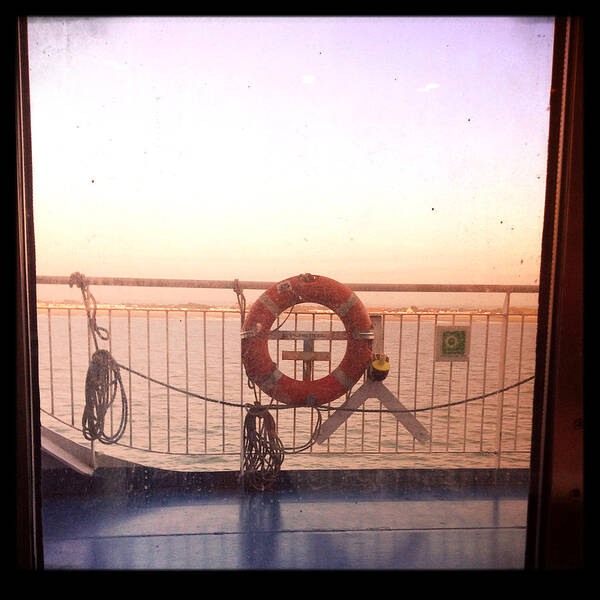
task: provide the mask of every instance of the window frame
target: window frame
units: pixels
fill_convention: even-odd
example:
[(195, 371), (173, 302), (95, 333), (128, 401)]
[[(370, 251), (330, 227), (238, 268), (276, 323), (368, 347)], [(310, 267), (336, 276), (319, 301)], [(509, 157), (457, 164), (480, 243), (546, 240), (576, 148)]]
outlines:
[(581, 568), (583, 564), (583, 437), (584, 433), (583, 414), (583, 237), (583, 19), (579, 17), (560, 17), (555, 19), (555, 30), (549, 132), (546, 193), (541, 262), (532, 435), (525, 563), (526, 568), (548, 569), (561, 568)]
[[(548, 154), (547, 181), (540, 279), (539, 310), (530, 484), (528, 508), (525, 568), (581, 567), (583, 563), (583, 161), (583, 19), (579, 17), (556, 17)], [(16, 158), (15, 162), (16, 254), (16, 389), (15, 397), (16, 447), (16, 564), (21, 569), (43, 569), (43, 554), (41, 509), (41, 457), (37, 355), (35, 252), (33, 226), (32, 170), (29, 100), (27, 17), (18, 17), (12, 24), (15, 43), (15, 124)]]

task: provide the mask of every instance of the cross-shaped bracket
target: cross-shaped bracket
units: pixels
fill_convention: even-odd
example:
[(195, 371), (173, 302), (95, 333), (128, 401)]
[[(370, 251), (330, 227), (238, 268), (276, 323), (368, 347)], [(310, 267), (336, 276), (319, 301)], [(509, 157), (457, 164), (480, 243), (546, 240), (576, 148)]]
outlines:
[[(354, 410), (358, 409), (367, 399), (372, 398), (379, 399), (382, 403), (411, 434), (420, 442), (425, 443), (430, 439), (429, 432), (409, 411), (381, 381), (376, 381), (367, 377), (365, 383), (344, 402), (327, 420), (322, 423), (319, 434), (316, 439), (317, 443), (322, 444), (350, 417)], [(376, 315), (371, 317), (374, 329), (374, 337), (373, 350), (374, 354), (383, 354), (383, 322), (381, 316)]]
[(329, 361), (331, 357), (330, 352), (320, 351), (314, 351), (314, 344), (315, 340), (347, 340), (347, 335), (345, 331), (316, 331), (280, 330), (269, 333), (269, 339), (290, 340), (303, 340), (303, 351), (294, 351), (282, 350), (282, 360), (301, 360), (303, 363), (303, 381), (309, 381), (312, 379), (314, 370), (314, 361)]

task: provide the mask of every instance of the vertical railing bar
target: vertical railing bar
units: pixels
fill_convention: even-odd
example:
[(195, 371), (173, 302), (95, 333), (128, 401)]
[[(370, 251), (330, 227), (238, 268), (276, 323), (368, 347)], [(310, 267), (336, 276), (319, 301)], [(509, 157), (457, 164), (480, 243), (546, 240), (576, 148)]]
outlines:
[[(489, 334), (490, 314), (486, 314), (486, 327), (485, 344), (483, 372), (482, 394), (486, 394), (487, 368), (488, 357), (489, 347)], [(479, 451), (482, 452), (483, 450), (483, 435), (484, 427), (485, 405), (485, 398), (482, 398), (481, 403), (481, 415), (480, 438), (480, 447)]]
[(364, 411), (366, 402), (362, 404), (361, 409), (361, 452), (364, 452), (364, 441), (365, 419), (365, 413)]
[[(464, 407), (463, 439), (463, 452), (466, 452), (467, 426), (467, 414), (469, 403), (466, 403)], [(470, 370), (470, 357), (466, 364), (465, 387), (465, 400), (468, 399), (469, 382)], [(469, 316), (469, 330), (471, 334), (472, 334), (473, 317), (472, 312)], [(471, 337), (472, 342), (472, 336)]]
[[(435, 349), (432, 364), (432, 375), (431, 394), (430, 405), (431, 409), (429, 412), (429, 452), (432, 453), (433, 451), (433, 419), (434, 409), (433, 411), (435, 392), (435, 376), (436, 372)], [(436, 311), (434, 318), (434, 325), (433, 338), (435, 341), (435, 337), (437, 326), (438, 318), (438, 314)]]
[[(151, 441), (151, 383), (149, 378), (147, 382), (148, 404), (148, 440), (149, 450), (153, 449), (152, 448)], [(149, 310), (146, 310), (146, 323), (147, 345), (147, 370), (148, 378), (151, 374), (150, 367), (150, 319)]]
[(74, 398), (73, 375), (73, 368), (72, 345), (72, 338), (71, 315), (71, 310), (70, 306), (67, 310), (68, 330), (68, 340), (69, 362), (70, 393), (71, 397), (71, 425), (74, 426)]
[(166, 380), (167, 386), (166, 390), (167, 398), (167, 452), (170, 452), (170, 442), (171, 438), (170, 431), (170, 391), (169, 387), (170, 381), (169, 358), (169, 310), (165, 308), (165, 328), (166, 358)]
[(351, 417), (347, 419), (346, 419), (343, 426), (344, 428), (344, 452), (347, 452), (348, 448), (348, 423)]
[[(329, 350), (328, 373), (331, 373), (332, 369), (333, 342), (331, 338), (328, 342)], [(333, 312), (329, 316), (329, 332), (333, 331)], [(331, 450), (330, 443), (330, 435), (327, 439), (326, 451), (328, 454)], [(329, 408), (331, 405), (331, 401), (329, 401), (328, 404)]]
[[(107, 313), (108, 323), (108, 336), (109, 352), (112, 356), (112, 310), (110, 307), (107, 309), (108, 315)], [(114, 406), (111, 402), (110, 409), (110, 416), (111, 432), (111, 436), (114, 432), (114, 422), (113, 418), (114, 412), (113, 410)]]
[[(383, 409), (383, 404), (381, 400), (379, 400), (379, 411), (380, 411), (378, 416), (379, 420), (378, 443), (378, 452), (381, 452), (382, 429)], [(385, 314), (383, 314), (381, 319), (382, 325), (382, 336), (385, 341)]]
[[(402, 340), (402, 334), (404, 314), (400, 314), (399, 330), (398, 347), (398, 365), (397, 394), (397, 398), (400, 398), (401, 382), (401, 374)], [(400, 423), (396, 418), (395, 447), (397, 453), (399, 450), (399, 431)]]
[[(276, 367), (279, 368), (280, 360), (279, 362), (280, 350), (280, 341), (278, 337), (276, 340)], [(279, 410), (275, 410), (275, 419), (276, 427), (279, 427)], [(276, 322), (276, 327), (279, 328), (280, 324), (280, 315), (278, 315)], [(276, 401), (276, 405), (279, 405), (279, 401)]]
[[(96, 466), (95, 442), (93, 438), (90, 442), (90, 459), (91, 465), (95, 470)], [(86, 328), (87, 332), (88, 346), (88, 362), (91, 361), (91, 350), (92, 334), (90, 330), (89, 323)], [(86, 319), (87, 317), (87, 310), (86, 312)]]
[[(505, 382), (506, 353), (507, 347), (508, 330), (510, 314), (510, 292), (506, 292), (503, 310), (503, 323), (500, 352), (501, 351), (499, 368), (498, 389), (503, 389)], [(496, 435), (497, 457), (497, 469), (500, 469), (501, 457), (501, 450), (503, 427), (504, 397), (504, 392), (500, 392), (497, 396), (497, 426)]]
[[(239, 353), (240, 359), (240, 418), (239, 425), (240, 429), (239, 434), (239, 439), (240, 467), (239, 466), (240, 476), (243, 474), (244, 450), (244, 442), (243, 438), (244, 434), (244, 370), (243, 361), (241, 355), (241, 344)], [(240, 309), (240, 321), (241, 319), (241, 307)], [(276, 418), (278, 419), (278, 414)]]
[[(361, 405), (361, 450), (368, 454), (371, 452), (364, 449), (365, 430), (366, 422), (366, 414), (365, 410), (367, 409), (367, 403), (369, 399), (368, 399)], [(360, 381), (362, 385), (367, 381), (366, 370), (361, 377)], [(349, 452), (352, 453), (352, 450)]]
[(49, 351), (49, 359), (50, 381), (51, 409), (51, 414), (54, 415), (54, 392), (53, 371), (52, 348), (51, 318), (51, 311), (50, 307), (47, 308), (48, 322), (48, 329)]
[[(329, 373), (331, 373), (332, 367), (333, 340), (329, 338), (328, 342), (329, 348), (328, 372)], [(331, 333), (333, 330), (333, 313), (330, 313), (329, 318), (329, 332)]]
[[(208, 396), (207, 385), (207, 359), (206, 318), (206, 309), (203, 312), (203, 358), (204, 380), (204, 396), (207, 397)], [(204, 449), (205, 455), (207, 452), (207, 427), (208, 411), (207, 407), (209, 402), (204, 401)]]
[[(447, 416), (446, 439), (446, 452), (450, 451), (449, 450), (450, 427), (451, 415), (451, 407), (450, 405), (447, 408)], [(447, 402), (450, 404), (451, 402), (452, 378), (453, 374), (453, 361), (450, 361), (449, 372), (448, 397)], [(455, 323), (455, 316), (453, 313), (452, 318), (452, 325), (456, 324)]]
[[(313, 432), (314, 422), (314, 412), (315, 408), (311, 407), (310, 412), (310, 429), (309, 431)], [(315, 361), (310, 361), (311, 369), (311, 374), (310, 376), (311, 380), (314, 380), (315, 368)], [(315, 331), (316, 318), (316, 314), (314, 312), (312, 315), (312, 331)], [(308, 452), (312, 454), (314, 445), (311, 445)]]
[(222, 411), (222, 424), (222, 453), (225, 454), (225, 382), (225, 315), (224, 311), (221, 311), (221, 395), (222, 401), (221, 405)]
[[(362, 404), (361, 409), (361, 452), (364, 452), (365, 424), (365, 414), (366, 416), (365, 410), (368, 399)], [(364, 383), (365, 379), (365, 375), (363, 374), (362, 382), (363, 381)]]
[(184, 355), (185, 377), (185, 387), (186, 391), (185, 402), (185, 415), (186, 431), (185, 435), (186, 443), (186, 454), (189, 454), (189, 381), (189, 356), (188, 333), (188, 311), (187, 308), (184, 312)]
[[(517, 447), (518, 425), (520, 405), (520, 391), (521, 385), (516, 388), (517, 397), (516, 398), (515, 418), (514, 435), (514, 443), (513, 448), (516, 452)], [(521, 381), (522, 363), (522, 349), (523, 345), (524, 323), (525, 316), (523, 313), (521, 316), (520, 341), (519, 346), (518, 369), (517, 381)]]
[[(296, 438), (296, 426), (297, 410), (295, 406), (292, 410), (293, 417), (292, 432), (292, 447), (294, 447)], [(295, 312), (294, 315), (295, 320), (294, 321), (294, 331), (297, 331), (298, 325), (298, 313)], [(297, 368), (296, 361), (293, 361), (293, 366), (294, 378), (296, 378)], [(294, 350), (297, 351), (297, 341), (298, 340), (294, 339)]]
[[(413, 406), (413, 410), (416, 410), (417, 398), (418, 376), (419, 354), (420, 339), (420, 335), (421, 313), (417, 313), (417, 318), (416, 348), (415, 365), (414, 390)], [(413, 436), (412, 447), (412, 451), (415, 452), (416, 446), (416, 441)], [(413, 415), (416, 415), (416, 412), (413, 412)]]
[(131, 309), (127, 309), (128, 329), (128, 365), (129, 369), (128, 374), (129, 398), (128, 406), (129, 414), (129, 423), (130, 445), (131, 447), (133, 444), (132, 438), (133, 426), (133, 403), (132, 384), (131, 361)]

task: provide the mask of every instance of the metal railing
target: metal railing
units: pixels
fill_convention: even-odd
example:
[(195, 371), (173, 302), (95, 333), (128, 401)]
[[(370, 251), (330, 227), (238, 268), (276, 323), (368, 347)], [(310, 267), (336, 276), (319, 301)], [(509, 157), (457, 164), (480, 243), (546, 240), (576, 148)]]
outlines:
[[(494, 311), (470, 310), (394, 310), (371, 313), (381, 317), (384, 349), (392, 364), (385, 385), (430, 433), (426, 442), (417, 441), (377, 399), (369, 399), (328, 439), (286, 459), (287, 468), (334, 468), (380, 466), (528, 466), (530, 445), (537, 316), (534, 311), (511, 310), (511, 294), (537, 294), (538, 286), (371, 284), (345, 284), (356, 292), (501, 293), (505, 297), (502, 309)], [(129, 414), (127, 429), (118, 444), (100, 450), (131, 460), (172, 469), (239, 469), (244, 403), (255, 401), (246, 381), (240, 353), (240, 314), (236, 309), (175, 306), (149, 307), (111, 306), (98, 304), (97, 321), (110, 333), (104, 346), (124, 368), (122, 374), (128, 398)], [(84, 305), (52, 306), (38, 305), (38, 324), (41, 406), (45, 425), (84, 443), (80, 434), (86, 372), (93, 352)], [(276, 282), (220, 281), (88, 277), (89, 285), (264, 290)], [(436, 362), (434, 346), (437, 325), (469, 325), (471, 342), (468, 362)], [(274, 411), (280, 437), (286, 446), (301, 446), (311, 435), (317, 419), (313, 408), (295, 408)], [(281, 330), (343, 330), (342, 323), (332, 311), (296, 308)], [(269, 342), (270, 353), (281, 371), (296, 379), (302, 377), (302, 365), (281, 359), (283, 350), (296, 348), (297, 340), (276, 339)], [(330, 359), (314, 364), (314, 378), (322, 377), (337, 366), (346, 344), (331, 339), (315, 341), (315, 350), (327, 349)], [(38, 284), (69, 284), (69, 277), (37, 276)], [(331, 403), (332, 408), (340, 407), (343, 398)], [(525, 380), (504, 392), (497, 392)], [(115, 412), (115, 428), (120, 419)]]

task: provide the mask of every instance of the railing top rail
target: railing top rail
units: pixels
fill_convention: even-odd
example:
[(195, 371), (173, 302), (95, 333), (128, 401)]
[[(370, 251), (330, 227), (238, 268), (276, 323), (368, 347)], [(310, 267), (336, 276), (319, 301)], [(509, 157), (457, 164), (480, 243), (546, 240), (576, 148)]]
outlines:
[[(346, 283), (345, 285), (354, 291), (371, 292), (466, 292), (489, 293), (538, 293), (539, 285), (515, 284), (511, 285), (495, 284), (418, 284), (368, 283)], [(161, 278), (106, 277), (86, 277), (90, 285), (123, 286), (153, 287), (201, 288), (224, 289), (235, 289), (236, 285), (245, 290), (258, 290), (267, 289), (278, 282), (270, 281), (214, 280), (179, 279)], [(70, 276), (50, 276), (38, 275), (36, 279), (37, 284), (69, 284)]]

